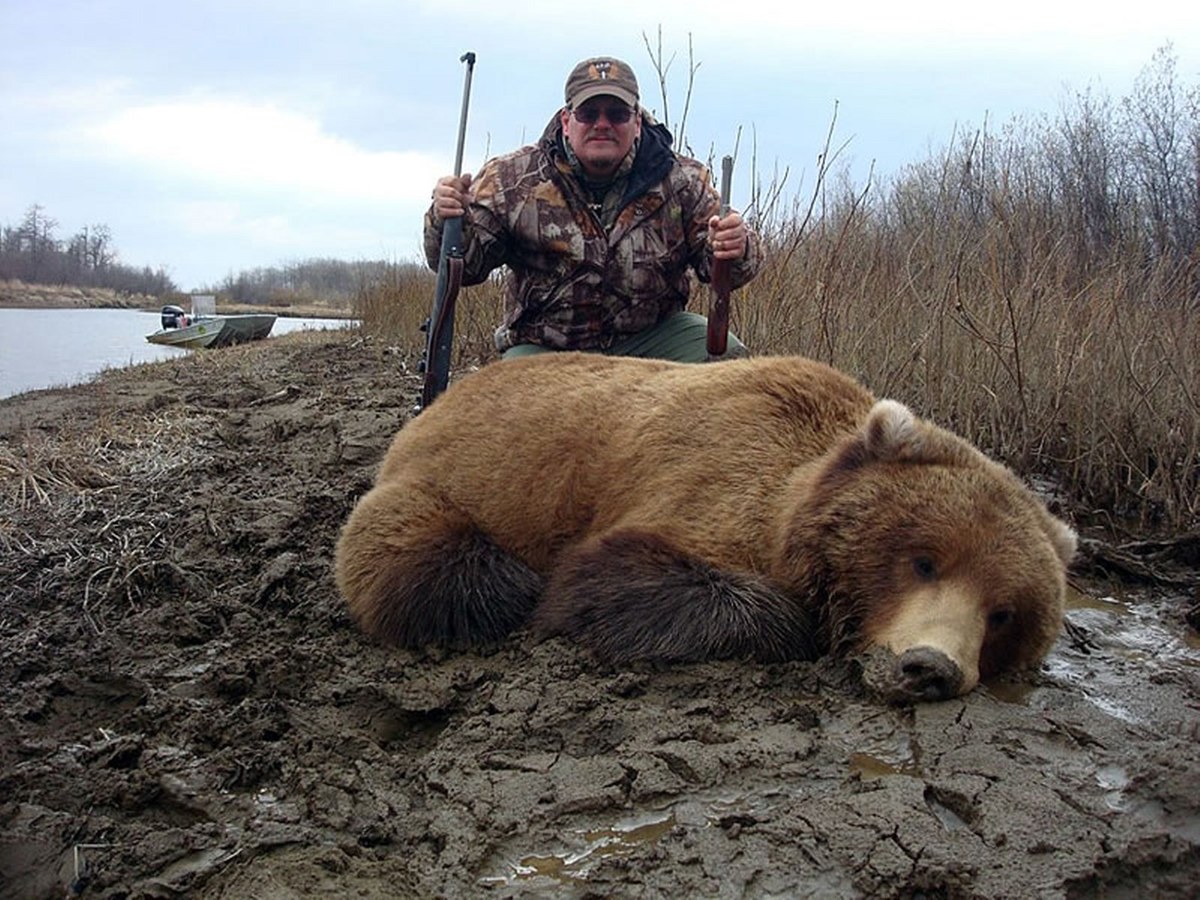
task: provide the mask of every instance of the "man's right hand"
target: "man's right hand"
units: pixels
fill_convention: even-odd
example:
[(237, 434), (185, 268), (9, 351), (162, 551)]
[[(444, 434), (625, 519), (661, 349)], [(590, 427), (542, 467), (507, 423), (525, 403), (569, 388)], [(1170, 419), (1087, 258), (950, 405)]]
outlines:
[(467, 201), (466, 195), (471, 183), (472, 177), (470, 173), (463, 173), (460, 177), (446, 176), (438, 180), (433, 191), (433, 211), (439, 221), (463, 216), (465, 212)]

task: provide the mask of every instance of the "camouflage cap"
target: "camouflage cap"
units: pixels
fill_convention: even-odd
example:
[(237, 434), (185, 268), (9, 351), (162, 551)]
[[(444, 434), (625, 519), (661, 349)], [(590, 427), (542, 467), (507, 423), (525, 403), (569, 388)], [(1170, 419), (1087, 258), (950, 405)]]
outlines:
[(609, 57), (598, 57), (585, 60), (575, 66), (565, 84), (565, 99), (568, 107), (575, 108), (592, 97), (604, 95), (616, 97), (636, 109), (639, 101), (637, 80), (631, 68), (623, 61)]

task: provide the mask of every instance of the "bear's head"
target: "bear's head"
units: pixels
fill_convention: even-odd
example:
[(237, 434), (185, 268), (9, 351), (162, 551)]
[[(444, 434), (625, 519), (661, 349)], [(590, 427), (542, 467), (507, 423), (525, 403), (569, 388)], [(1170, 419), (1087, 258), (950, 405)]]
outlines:
[(843, 441), (792, 485), (796, 501), (783, 520), (775, 568), (795, 589), (814, 599), (816, 616), (831, 650), (865, 654), (865, 678), (870, 687), (898, 701), (941, 699), (968, 693), (982, 678), (1035, 665), (1045, 656), (1062, 627), (1067, 567), (1077, 546), (1074, 531), (1054, 516), (1012, 473), (957, 436), (916, 418), (904, 405), (886, 400), (877, 402), (858, 431)]

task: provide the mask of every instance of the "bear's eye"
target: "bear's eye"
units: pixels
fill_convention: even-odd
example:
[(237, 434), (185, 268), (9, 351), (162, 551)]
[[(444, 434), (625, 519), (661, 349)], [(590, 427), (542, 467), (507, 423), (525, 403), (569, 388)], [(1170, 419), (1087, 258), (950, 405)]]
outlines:
[(1011, 623), (1015, 617), (1014, 612), (1010, 609), (998, 609), (992, 611), (988, 616), (988, 627), (991, 629), (999, 629), (1004, 627)]
[(937, 569), (934, 561), (931, 557), (925, 556), (918, 556), (913, 559), (913, 570), (918, 579), (925, 581), (932, 581), (936, 579), (937, 575)]

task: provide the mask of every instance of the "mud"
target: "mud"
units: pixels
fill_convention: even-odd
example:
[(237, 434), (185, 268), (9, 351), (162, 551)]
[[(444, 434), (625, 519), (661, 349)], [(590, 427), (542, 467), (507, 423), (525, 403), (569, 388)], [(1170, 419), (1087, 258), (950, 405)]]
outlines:
[(1098, 581), (1080, 571), (1068, 628), (1039, 674), (980, 688), (962, 700), (904, 708), (883, 705), (864, 694), (856, 662), (770, 665), (726, 663), (623, 670), (599, 669), (571, 645), (516, 637), (487, 653), (454, 656), (383, 651), (358, 634), (335, 596), (330, 569), (334, 536), (419, 391), (406, 361), (348, 334), (297, 335), (109, 374), (87, 385), (0, 401), (0, 894), (15, 897), (156, 897), (443, 896), (984, 897), (1191, 896), (1200, 880), (1200, 642), (1183, 619), (1193, 596)]

